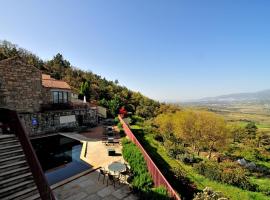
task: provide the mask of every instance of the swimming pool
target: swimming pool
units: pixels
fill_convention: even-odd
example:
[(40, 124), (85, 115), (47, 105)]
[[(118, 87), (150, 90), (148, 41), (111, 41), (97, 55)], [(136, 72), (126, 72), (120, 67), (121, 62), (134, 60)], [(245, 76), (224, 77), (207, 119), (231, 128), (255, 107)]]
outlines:
[(50, 185), (52, 185), (68, 178), (84, 171), (90, 169), (90, 165), (80, 159), (80, 155), (82, 147), (81, 142), (61, 135), (52, 136), (35, 139), (32, 139), (31, 142), (35, 150), (43, 170), (48, 181)]

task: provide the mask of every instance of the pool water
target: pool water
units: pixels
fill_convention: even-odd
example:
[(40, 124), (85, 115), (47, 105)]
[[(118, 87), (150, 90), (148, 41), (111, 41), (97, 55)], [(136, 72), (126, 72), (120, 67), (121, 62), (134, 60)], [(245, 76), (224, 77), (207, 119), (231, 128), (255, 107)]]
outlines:
[(46, 177), (50, 185), (52, 185), (68, 178), (84, 171), (90, 169), (90, 165), (80, 159), (80, 157), (82, 146), (81, 142), (61, 135), (55, 135), (57, 136), (52, 136), (36, 139), (31, 140), (33, 146), (36, 152), (36, 153)]

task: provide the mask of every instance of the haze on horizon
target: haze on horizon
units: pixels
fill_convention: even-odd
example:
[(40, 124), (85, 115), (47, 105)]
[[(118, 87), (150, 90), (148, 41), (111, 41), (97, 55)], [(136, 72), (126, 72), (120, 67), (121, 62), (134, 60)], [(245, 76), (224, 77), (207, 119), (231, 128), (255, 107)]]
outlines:
[(0, 20), (1, 18), (0, 40), (7, 40), (31, 51), (43, 59), (49, 59), (59, 52), (73, 65), (85, 70), (90, 70), (110, 80), (118, 79), (120, 84), (155, 99), (162, 101), (178, 101), (226, 94), (258, 91), (268, 89), (270, 84), (269, 76), (270, 72), (270, 31), (269, 22), (270, 18), (269, 1), (237, 1), (229, 0), (216, 1), (212, 0), (200, 1), (173, 1), (151, 0), (127, 1), (119, 0), (107, 1), (99, 0), (83, 2), (69, 1), (19, 1), (1, 1)]

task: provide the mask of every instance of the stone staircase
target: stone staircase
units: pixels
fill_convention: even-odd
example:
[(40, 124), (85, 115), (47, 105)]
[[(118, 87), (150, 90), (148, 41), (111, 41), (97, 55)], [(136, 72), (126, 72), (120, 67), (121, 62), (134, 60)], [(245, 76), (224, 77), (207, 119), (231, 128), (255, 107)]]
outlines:
[(32, 200), (41, 199), (39, 193), (28, 165), (22, 148), (17, 138), (13, 135), (0, 135), (0, 200), (14, 200), (12, 199), (20, 200)]

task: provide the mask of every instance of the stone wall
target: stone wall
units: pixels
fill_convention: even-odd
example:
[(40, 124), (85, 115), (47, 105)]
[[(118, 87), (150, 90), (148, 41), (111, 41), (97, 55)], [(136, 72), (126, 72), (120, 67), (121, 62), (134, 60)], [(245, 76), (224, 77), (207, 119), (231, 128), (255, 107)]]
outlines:
[[(52, 111), (41, 113), (20, 113), (19, 115), (22, 122), (25, 125), (26, 131), (28, 135), (33, 136), (50, 133), (59, 132), (66, 130), (70, 130), (75, 129), (79, 127), (79, 118), (82, 117), (84, 126), (85, 125), (96, 125), (97, 123), (97, 117), (96, 110), (92, 109), (75, 109), (77, 110), (56, 111)], [(71, 115), (75, 115), (76, 119), (76, 121), (70, 123), (60, 124), (60, 117), (63, 116), (69, 116)]]
[(50, 88), (46, 88), (44, 87), (43, 86), (42, 91), (43, 104), (48, 104), (52, 102), (52, 97), (51, 93)]
[(18, 57), (7, 59), (0, 61), (0, 107), (2, 107), (18, 111), (19, 112), (34, 112), (39, 111), (42, 101), (41, 96), (42, 87), (41, 76), (41, 71), (34, 67), (25, 63)]

